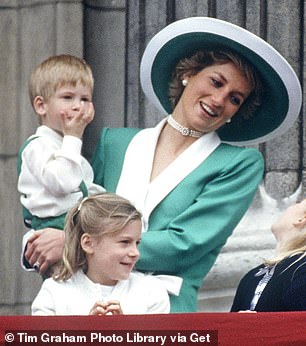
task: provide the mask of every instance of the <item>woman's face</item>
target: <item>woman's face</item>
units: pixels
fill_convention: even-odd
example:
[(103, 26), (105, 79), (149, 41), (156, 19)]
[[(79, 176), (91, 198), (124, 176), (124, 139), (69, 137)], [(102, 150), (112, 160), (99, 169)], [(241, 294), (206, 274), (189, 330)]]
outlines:
[(195, 75), (191, 76), (184, 76), (188, 83), (173, 113), (173, 117), (184, 126), (206, 133), (214, 131), (220, 127), (236, 113), (242, 104), (250, 94), (252, 90), (250, 85), (246, 78), (233, 63), (229, 62), (221, 65), (212, 65), (205, 68)]
[(301, 202), (293, 205), (287, 208), (273, 224), (271, 229), (277, 241), (280, 241), (291, 235), (293, 235), (295, 231), (299, 232), (299, 228), (295, 226), (297, 225), (305, 223), (306, 211), (306, 198)]

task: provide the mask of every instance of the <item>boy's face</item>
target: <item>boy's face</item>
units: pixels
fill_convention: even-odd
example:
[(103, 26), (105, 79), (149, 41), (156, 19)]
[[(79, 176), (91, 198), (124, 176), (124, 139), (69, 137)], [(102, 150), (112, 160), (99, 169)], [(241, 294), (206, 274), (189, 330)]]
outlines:
[(41, 115), (41, 124), (47, 126), (51, 128), (58, 133), (63, 134), (64, 117), (68, 120), (76, 116), (80, 111), (82, 105), (84, 113), (86, 113), (90, 102), (92, 102), (92, 93), (90, 88), (85, 86), (78, 82), (75, 86), (68, 84), (62, 86), (58, 88), (55, 92), (47, 101), (43, 100), (43, 106), (42, 104), (43, 112)]

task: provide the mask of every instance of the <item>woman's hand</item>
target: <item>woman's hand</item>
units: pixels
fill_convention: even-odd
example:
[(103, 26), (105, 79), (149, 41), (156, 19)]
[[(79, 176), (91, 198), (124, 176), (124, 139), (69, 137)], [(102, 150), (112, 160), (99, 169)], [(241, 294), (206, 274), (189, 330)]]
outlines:
[(65, 238), (64, 237), (64, 232), (57, 229), (51, 228), (48, 228), (36, 231), (28, 240), (25, 253), (25, 257), (31, 266), (33, 267), (35, 266), (37, 271), (41, 274), (47, 273), (51, 268), (52, 265), (59, 262), (62, 258)]
[(112, 300), (107, 302), (98, 301), (94, 304), (93, 308), (90, 310), (89, 315), (118, 315), (123, 314), (119, 301)]

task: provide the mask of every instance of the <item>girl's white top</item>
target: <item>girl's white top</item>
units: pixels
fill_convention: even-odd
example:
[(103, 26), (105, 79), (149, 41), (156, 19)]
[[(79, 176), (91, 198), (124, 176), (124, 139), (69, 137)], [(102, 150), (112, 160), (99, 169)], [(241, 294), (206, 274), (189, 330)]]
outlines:
[[(159, 277), (132, 271), (128, 280), (119, 281), (115, 286), (106, 286), (92, 282), (80, 269), (68, 281), (56, 281), (52, 278), (45, 280), (42, 285), (41, 289), (32, 304), (32, 315), (88, 315), (91, 309), (97, 301), (104, 301), (115, 300), (119, 301), (124, 314), (150, 314), (169, 313), (170, 309), (169, 297), (167, 289), (168, 281), (164, 280), (164, 276)], [(171, 292), (178, 295), (182, 281), (178, 278), (169, 276), (170, 279), (173, 278), (171, 287), (176, 286), (176, 292)], [(173, 285), (174, 281), (177, 284)]]

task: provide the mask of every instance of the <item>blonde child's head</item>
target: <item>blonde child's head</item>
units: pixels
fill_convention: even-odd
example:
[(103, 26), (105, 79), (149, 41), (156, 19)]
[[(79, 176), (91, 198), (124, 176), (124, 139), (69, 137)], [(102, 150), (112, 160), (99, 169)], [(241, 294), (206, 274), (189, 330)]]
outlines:
[(115, 194), (109, 193), (102, 193), (84, 199), (70, 210), (67, 215), (65, 223), (65, 245), (62, 264), (59, 274), (54, 276), (56, 280), (67, 280), (76, 272), (81, 268), (86, 274), (88, 267), (86, 253), (83, 249), (81, 243), (82, 234), (86, 233), (99, 240), (105, 235), (110, 233), (119, 232), (125, 228), (128, 224), (137, 220), (141, 221), (141, 215), (129, 201)]
[(34, 100), (37, 96), (41, 96), (47, 102), (57, 89), (65, 85), (70, 85), (75, 86), (78, 82), (89, 88), (93, 94), (94, 80), (91, 68), (83, 59), (70, 55), (58, 55), (56, 56), (51, 56), (40, 64), (32, 71), (29, 82), (29, 94), (32, 105), (34, 109)]
[(281, 213), (278, 219), (273, 223), (272, 227), (272, 231), (277, 241), (277, 248), (276, 255), (273, 259), (265, 261), (268, 264), (274, 264), (278, 263), (283, 260), (283, 259), (294, 255), (301, 254), (300, 259), (306, 256), (306, 199), (303, 199), (302, 201), (291, 206)]

